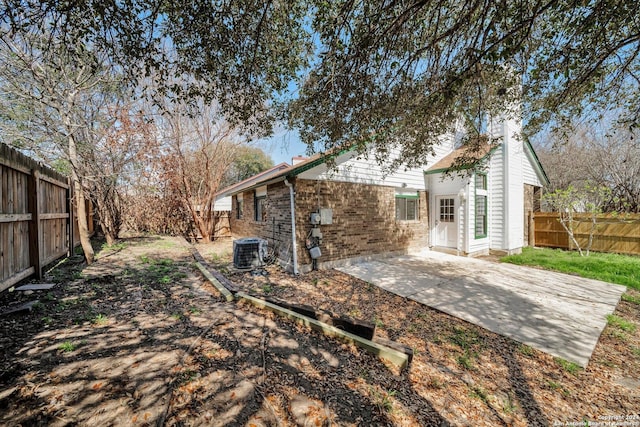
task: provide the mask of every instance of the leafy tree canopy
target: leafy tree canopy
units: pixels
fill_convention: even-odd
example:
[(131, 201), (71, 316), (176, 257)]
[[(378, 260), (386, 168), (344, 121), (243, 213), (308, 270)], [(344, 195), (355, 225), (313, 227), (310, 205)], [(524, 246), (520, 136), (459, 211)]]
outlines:
[(625, 112), (624, 119), (633, 127), (640, 122), (640, 60), (640, 6), (637, 0), (400, 0), (292, 0), (288, 1), (220, 0), (177, 2), (162, 0), (127, 0), (116, 2), (91, 0), (63, 1), (4, 0), (0, 18), (4, 36), (45, 29), (71, 45), (79, 38), (89, 45), (110, 52), (115, 61), (135, 75), (142, 70), (162, 83), (168, 75), (184, 76), (184, 84), (164, 88), (181, 98), (202, 95), (218, 101), (231, 121), (245, 125), (250, 132), (268, 133), (278, 110), (306, 141), (324, 150), (342, 144), (375, 145), (382, 161), (393, 147), (400, 150), (402, 160), (420, 164), (440, 135), (461, 119), (471, 135), (482, 131), (485, 117), (501, 111), (524, 115), (530, 133), (545, 123), (564, 124), (564, 119), (614, 108)]
[(222, 187), (231, 185), (238, 182), (242, 181), (274, 166), (273, 161), (261, 148), (244, 145), (237, 148), (235, 152), (234, 159), (225, 177)]

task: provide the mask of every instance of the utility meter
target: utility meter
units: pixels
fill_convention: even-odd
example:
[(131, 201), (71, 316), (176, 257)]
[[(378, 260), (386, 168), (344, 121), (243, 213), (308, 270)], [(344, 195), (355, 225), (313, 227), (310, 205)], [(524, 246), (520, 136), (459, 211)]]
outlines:
[(311, 213), (310, 218), (310, 223), (313, 225), (319, 225), (320, 223), (321, 218), (319, 213)]

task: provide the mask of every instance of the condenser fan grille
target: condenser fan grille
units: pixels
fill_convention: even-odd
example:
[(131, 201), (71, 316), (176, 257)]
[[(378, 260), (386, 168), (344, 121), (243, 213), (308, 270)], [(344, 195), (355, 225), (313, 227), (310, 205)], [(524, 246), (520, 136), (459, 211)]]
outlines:
[(258, 267), (263, 265), (267, 250), (267, 240), (256, 238), (244, 238), (234, 241), (233, 248), (233, 256), (234, 266), (241, 269)]

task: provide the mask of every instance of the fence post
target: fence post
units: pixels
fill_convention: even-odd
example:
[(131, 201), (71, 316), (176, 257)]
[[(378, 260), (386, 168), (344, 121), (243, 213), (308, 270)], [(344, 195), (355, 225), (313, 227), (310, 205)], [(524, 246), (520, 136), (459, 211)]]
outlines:
[(36, 169), (32, 169), (32, 172), (28, 182), (28, 208), (32, 215), (31, 220), (29, 223), (29, 248), (30, 264), (34, 267), (36, 276), (38, 279), (42, 279), (42, 270), (40, 250), (41, 250), (41, 233), (40, 224), (41, 226), (39, 201), (40, 187), (40, 172)]
[(535, 247), (535, 215), (533, 211), (529, 211), (528, 219), (529, 223), (529, 235), (528, 233), (529, 241), (529, 246), (531, 247)]

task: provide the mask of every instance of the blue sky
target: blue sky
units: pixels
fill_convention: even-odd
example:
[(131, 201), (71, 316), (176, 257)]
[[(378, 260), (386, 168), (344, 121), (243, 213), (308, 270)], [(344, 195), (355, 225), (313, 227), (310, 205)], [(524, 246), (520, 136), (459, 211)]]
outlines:
[(297, 155), (306, 156), (306, 145), (301, 141), (297, 132), (283, 129), (279, 130), (277, 129), (273, 136), (259, 140), (255, 143), (268, 154), (276, 165), (283, 162), (291, 163), (291, 158)]

